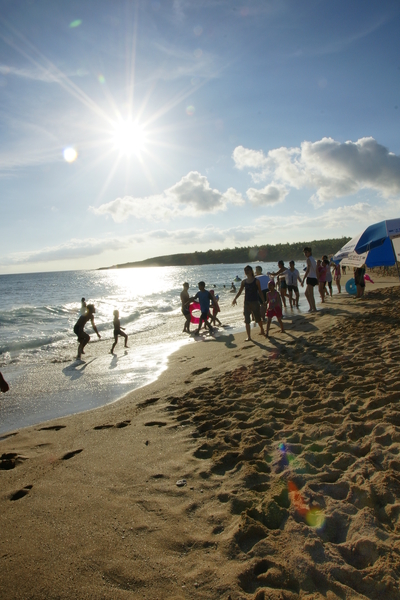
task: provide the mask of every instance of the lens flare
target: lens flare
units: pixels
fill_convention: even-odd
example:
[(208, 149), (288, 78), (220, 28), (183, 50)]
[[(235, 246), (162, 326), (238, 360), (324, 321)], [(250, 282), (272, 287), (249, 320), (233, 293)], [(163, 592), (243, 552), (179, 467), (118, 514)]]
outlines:
[(81, 25), (82, 24), (82, 20), (78, 19), (76, 20), (75, 20), (69, 24), (70, 29), (71, 28), (75, 28)]
[(309, 526), (317, 529), (321, 529), (325, 523), (325, 515), (321, 509), (317, 507), (312, 507), (307, 513), (305, 517), (306, 522)]
[(202, 34), (203, 30), (203, 28), (199, 25), (194, 27), (193, 31), (196, 36), (200, 36)]
[(71, 163), (75, 161), (78, 155), (78, 154), (75, 148), (71, 147), (68, 147), (63, 150), (63, 156), (66, 162)]
[(186, 108), (186, 112), (188, 116), (192, 116), (193, 115), (195, 111), (195, 107), (191, 105)]
[(105, 84), (105, 78), (101, 73), (100, 75), (99, 73), (98, 78), (99, 83), (104, 84)]

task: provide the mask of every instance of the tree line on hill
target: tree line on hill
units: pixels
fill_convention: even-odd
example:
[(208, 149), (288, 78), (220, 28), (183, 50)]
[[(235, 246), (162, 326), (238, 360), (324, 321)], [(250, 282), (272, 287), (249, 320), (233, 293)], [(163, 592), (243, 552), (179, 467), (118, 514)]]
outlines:
[(220, 250), (210, 250), (203, 252), (185, 253), (161, 256), (139, 261), (115, 265), (111, 267), (103, 267), (98, 270), (109, 269), (116, 269), (138, 267), (161, 266), (181, 266), (194, 265), (248, 263), (257, 261), (270, 262), (297, 260), (304, 260), (303, 247), (311, 246), (314, 257), (320, 257), (325, 254), (329, 256), (333, 255), (352, 238), (346, 237), (321, 240), (281, 244), (228, 248)]

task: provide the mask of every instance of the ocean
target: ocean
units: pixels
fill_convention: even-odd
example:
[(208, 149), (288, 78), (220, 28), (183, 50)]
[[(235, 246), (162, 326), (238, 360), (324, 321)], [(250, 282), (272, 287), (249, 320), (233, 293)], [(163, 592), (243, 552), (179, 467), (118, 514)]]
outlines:
[[(205, 280), (207, 289), (213, 288), (219, 296), (221, 326), (216, 332), (216, 336), (244, 330), (243, 315), (243, 295), (239, 298), (237, 307), (231, 306), (233, 295), (228, 291), (235, 277), (243, 278), (243, 264), (159, 267), (96, 271), (72, 271), (8, 275), (0, 275), (0, 369), (10, 385), (10, 392), (0, 396), (0, 434), (55, 418), (88, 410), (115, 401), (131, 391), (154, 381), (167, 366), (169, 356), (184, 344), (204, 342), (209, 336), (205, 334), (196, 338), (182, 333), (184, 319), (181, 311), (180, 294), (184, 280), (190, 283), (189, 293), (195, 295), (198, 281)], [(85, 328), (92, 337), (82, 361), (76, 361), (78, 344), (72, 329), (79, 316), (81, 297), (96, 306), (95, 322), (101, 336), (100, 341), (89, 325)], [(113, 337), (113, 312), (119, 309), (121, 322), (129, 337), (127, 350), (120, 337), (114, 356), (110, 354)], [(276, 263), (261, 263), (264, 273), (278, 269)], [(308, 309), (302, 291), (300, 310)], [(305, 264), (299, 262), (296, 266), (301, 274)]]

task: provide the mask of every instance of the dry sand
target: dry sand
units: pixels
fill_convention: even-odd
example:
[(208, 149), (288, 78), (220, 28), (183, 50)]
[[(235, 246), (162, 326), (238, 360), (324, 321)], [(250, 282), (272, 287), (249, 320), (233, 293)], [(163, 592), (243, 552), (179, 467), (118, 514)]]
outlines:
[(171, 357), (170, 366), (155, 383), (134, 392), (113, 405), (21, 430), (0, 441), (0, 597), (10, 599), (208, 599), (310, 599), (400, 598), (400, 460), (399, 287), (381, 288), (391, 282), (384, 280), (361, 301), (344, 294), (328, 301), (320, 314), (286, 320), (287, 334), (281, 334), (273, 323), (270, 340), (254, 335), (255, 343), (243, 343), (245, 333), (187, 346)]

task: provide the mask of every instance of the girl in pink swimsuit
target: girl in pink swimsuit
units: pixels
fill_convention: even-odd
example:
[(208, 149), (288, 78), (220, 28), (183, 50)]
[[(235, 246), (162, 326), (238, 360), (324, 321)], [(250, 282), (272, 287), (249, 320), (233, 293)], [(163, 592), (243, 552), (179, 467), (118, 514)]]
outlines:
[(267, 322), (266, 337), (270, 336), (269, 335), (269, 330), (271, 322), (273, 317), (276, 317), (281, 328), (281, 331), (284, 332), (284, 329), (282, 321), (282, 303), (280, 295), (276, 290), (274, 281), (269, 281), (268, 286), (268, 291), (266, 296), (267, 308)]

